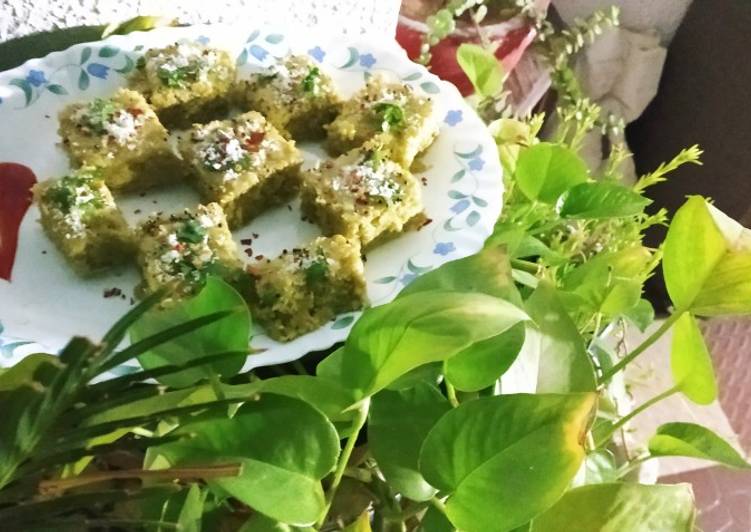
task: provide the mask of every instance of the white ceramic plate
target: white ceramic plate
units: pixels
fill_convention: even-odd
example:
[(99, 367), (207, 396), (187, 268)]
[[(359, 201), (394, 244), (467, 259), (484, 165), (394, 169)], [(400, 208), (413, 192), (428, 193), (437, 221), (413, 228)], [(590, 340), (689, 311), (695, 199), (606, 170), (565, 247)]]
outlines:
[[(427, 179), (422, 195), (431, 223), (418, 232), (408, 233), (368, 253), (366, 271), (370, 301), (375, 305), (390, 301), (411, 279), (448, 261), (478, 252), (501, 211), (502, 179), (495, 144), (474, 112), (467, 106), (456, 89), (408, 60), (403, 50), (393, 41), (331, 39), (325, 35), (288, 35), (284, 31), (247, 29), (229, 26), (196, 26), (141, 32), (78, 45), (0, 74), (0, 161), (24, 164), (41, 180), (65, 174), (70, 169), (65, 154), (58, 145), (57, 114), (65, 105), (108, 95), (126, 84), (126, 78), (139, 55), (149, 48), (163, 46), (178, 40), (196, 40), (229, 50), (237, 59), (241, 76), (291, 51), (308, 53), (331, 74), (344, 96), (351, 94), (373, 73), (384, 72), (429, 93), (435, 100), (435, 110), (441, 122), (441, 133), (424, 158), (426, 169), (418, 175)], [(130, 296), (139, 276), (135, 268), (93, 280), (78, 279), (40, 229), (36, 207), (31, 206), (19, 227), (17, 252), (9, 280), (0, 279), (0, 366), (11, 364), (40, 345), (55, 352), (74, 334), (97, 338), (131, 306)], [(236, 241), (253, 236), (253, 255), (276, 256), (282, 249), (300, 245), (318, 234), (316, 227), (301, 221), (296, 203), (269, 211), (235, 233)], [(318, 330), (283, 345), (260, 334), (252, 339), (253, 348), (267, 348), (264, 353), (249, 357), (246, 368), (290, 361), (311, 351), (324, 349), (344, 339), (359, 313), (345, 314)], [(187, 187), (122, 198), (117, 201), (130, 221), (141, 219), (154, 211), (174, 211), (197, 202), (198, 196)], [(302, 145), (308, 163), (325, 155), (318, 145)], [(102, 297), (106, 290), (117, 287), (126, 297)], [(8, 191), (8, 176), (0, 173), (0, 196)]]

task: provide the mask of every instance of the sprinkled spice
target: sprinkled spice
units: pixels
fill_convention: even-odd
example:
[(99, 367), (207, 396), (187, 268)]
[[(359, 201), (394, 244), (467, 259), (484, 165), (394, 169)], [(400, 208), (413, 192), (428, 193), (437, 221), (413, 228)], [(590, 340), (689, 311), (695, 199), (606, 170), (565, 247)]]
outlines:
[(121, 296), (125, 297), (121, 289), (117, 287), (112, 287), (114, 288), (105, 289), (103, 292), (103, 297), (106, 298), (116, 297)]

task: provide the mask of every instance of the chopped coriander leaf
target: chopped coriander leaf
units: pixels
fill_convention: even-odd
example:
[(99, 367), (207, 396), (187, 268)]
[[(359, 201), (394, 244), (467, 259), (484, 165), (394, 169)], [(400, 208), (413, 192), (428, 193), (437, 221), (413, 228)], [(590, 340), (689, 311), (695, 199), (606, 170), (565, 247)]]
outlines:
[(315, 95), (318, 89), (318, 80), (320, 75), (320, 71), (318, 67), (312, 67), (301, 83), (303, 92), (308, 93)]
[(381, 126), (381, 130), (385, 132), (389, 131), (393, 129), (398, 129), (402, 127), (404, 123), (404, 110), (399, 104), (388, 102), (380, 102), (373, 107), (375, 111)]
[(328, 263), (324, 257), (320, 257), (310, 264), (305, 270), (306, 283), (313, 284), (322, 281), (327, 277), (328, 271)]
[(186, 242), (195, 244), (202, 242), (206, 234), (206, 228), (201, 225), (200, 223), (192, 219), (188, 219), (176, 233), (177, 239), (181, 242)]
[(157, 74), (160, 80), (166, 85), (171, 88), (178, 88), (184, 86), (186, 81), (195, 81), (196, 77), (197, 77), (198, 67), (197, 63), (191, 63), (187, 65), (180, 67), (169, 68), (164, 65), (158, 69)]
[(89, 104), (86, 114), (86, 119), (87, 125), (93, 129), (97, 133), (101, 134), (106, 132), (106, 124), (111, 121), (112, 117), (118, 109), (116, 105), (112, 101), (104, 99), (98, 98)]
[(82, 208), (92, 207), (99, 208), (103, 205), (100, 195), (96, 190), (91, 188), (95, 177), (84, 174), (67, 176), (54, 186), (48, 189), (45, 195), (46, 199), (56, 204), (63, 213), (68, 213), (75, 206)]
[(145, 56), (141, 56), (136, 60), (135, 67), (140, 70), (144, 69), (146, 64)]
[(63, 213), (68, 213), (75, 203), (75, 193), (71, 188), (64, 186), (58, 186), (48, 189), (46, 195), (46, 199), (56, 204)]

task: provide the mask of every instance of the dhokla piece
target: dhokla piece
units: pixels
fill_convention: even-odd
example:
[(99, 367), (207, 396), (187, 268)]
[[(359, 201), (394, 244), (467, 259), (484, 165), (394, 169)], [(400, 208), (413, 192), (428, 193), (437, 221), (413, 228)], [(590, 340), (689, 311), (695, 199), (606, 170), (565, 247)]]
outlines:
[(90, 276), (113, 266), (119, 266), (131, 259), (134, 251), (134, 241), (132, 232), (125, 221), (99, 171), (93, 168), (81, 168), (73, 173), (58, 179), (43, 181), (34, 186), (33, 194), (41, 213), (41, 223), (46, 233), (69, 262), (76, 272), (83, 276)]
[(388, 157), (405, 167), (409, 168), (417, 155), (428, 148), (438, 134), (439, 124), (433, 112), (433, 101), (428, 97), (420, 94), (408, 84), (388, 82), (381, 76), (377, 75), (370, 78), (364, 87), (342, 105), (341, 111), (335, 120), (326, 126), (327, 132), (327, 146), (330, 152), (337, 155), (359, 146), (377, 136), (386, 150)]
[(145, 221), (138, 229), (138, 262), (144, 279), (138, 288), (139, 295), (146, 295), (166, 287), (166, 301), (172, 301), (193, 295), (199, 291), (208, 275), (216, 275), (231, 283), (235, 282), (242, 271), (242, 264), (221, 208), (217, 203), (199, 205), (194, 209), (185, 209), (182, 213), (170, 215), (155, 214)]
[(341, 313), (362, 308), (366, 299), (366, 288), (359, 244), (340, 235), (330, 238), (320, 237), (311, 242), (307, 247), (284, 252), (279, 258), (255, 263), (247, 268), (250, 283), (249, 304), (253, 317), (264, 329), (269, 336), (278, 341), (288, 341), (320, 327)]
[(180, 176), (179, 161), (169, 148), (167, 132), (154, 112), (139, 93), (126, 89), (120, 89), (110, 98), (98, 98), (89, 103), (68, 105), (60, 114), (59, 134), (62, 138), (62, 144), (74, 166), (94, 166), (100, 169), (107, 185), (114, 190), (122, 189), (141, 190), (167, 182), (176, 181)]
[(219, 117), (228, 110), (229, 100), (229, 92), (234, 83), (236, 72), (235, 65), (226, 51), (207, 47), (197, 43), (186, 41), (175, 43), (162, 49), (149, 49), (139, 61), (130, 82), (131, 87), (143, 94), (167, 127), (188, 127), (194, 122), (205, 122)]
[(326, 161), (318, 166), (303, 173), (301, 187), (301, 209), (304, 217), (317, 224), (325, 235), (340, 234), (359, 241), (363, 247), (372, 246), (379, 240), (384, 240), (412, 227), (411, 221), (422, 217), (423, 208), (419, 182), (411, 173), (395, 162), (385, 159), (379, 145), (370, 143), (350, 151), (336, 159)]
[(279, 204), (292, 198), (299, 190), (299, 169), (303, 159), (292, 140), (287, 140), (257, 112), (251, 111), (224, 121), (214, 121), (204, 125), (195, 123), (190, 133), (180, 140), (180, 150), (191, 171), (192, 180), (206, 201), (214, 201), (221, 204), (231, 228), (240, 226), (270, 206)]
[(324, 137), (323, 127), (334, 119), (338, 110), (340, 101), (332, 79), (314, 62), (307, 55), (288, 55), (265, 71), (252, 74), (245, 87), (245, 103), (249, 108), (261, 112), (283, 135), (299, 140), (309, 140)]

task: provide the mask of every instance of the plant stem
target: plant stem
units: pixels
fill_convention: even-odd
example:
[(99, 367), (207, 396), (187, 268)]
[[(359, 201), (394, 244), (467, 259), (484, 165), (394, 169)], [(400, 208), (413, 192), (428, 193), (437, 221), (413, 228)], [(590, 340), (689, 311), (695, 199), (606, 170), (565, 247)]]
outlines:
[(600, 380), (601, 384), (605, 384), (617, 373), (623, 369), (645, 351), (667, 332), (678, 319), (682, 316), (685, 311), (676, 311), (665, 320), (660, 327), (636, 348), (621, 359), (621, 360), (608, 370), (604, 372)]
[(159, 470), (144, 470), (140, 469), (128, 470), (100, 471), (65, 479), (46, 480), (39, 483), (39, 491), (43, 494), (59, 493), (69, 489), (98, 482), (110, 480), (140, 478), (141, 479), (166, 479), (171, 481), (177, 478), (182, 479), (203, 479), (239, 476), (242, 466), (238, 464), (220, 464), (211, 466), (199, 467), (174, 468)]
[(217, 400), (226, 400), (226, 395), (222, 387), (222, 383), (218, 375), (212, 370), (209, 376), (209, 381), (213, 390)]
[(448, 398), (451, 405), (455, 408), (459, 406), (459, 402), (457, 397), (455, 388), (446, 380), (445, 383)]
[(609, 441), (613, 434), (639, 414), (664, 399), (680, 391), (679, 385), (675, 385), (648, 400), (617, 421), (611, 426), (609, 431), (597, 442), (597, 448), (601, 447)]
[(446, 508), (444, 503), (436, 496), (435, 496), (430, 499), (430, 503), (442, 514), (448, 519)]
[(344, 448), (339, 458), (332, 482), (326, 495), (325, 510), (322, 516), (316, 524), (316, 528), (320, 528), (325, 521), (337, 490), (340, 484), (350, 458), (355, 446), (359, 434), (366, 422), (369, 410), (370, 398), (365, 398), (357, 411), (357, 414), (354, 420), (354, 430), (347, 440)]
[(650, 455), (647, 455), (642, 457), (636, 458), (631, 461), (620, 468), (617, 472), (617, 479), (620, 480), (633, 471), (642, 465), (651, 458), (656, 458)]
[(539, 265), (530, 261), (519, 259), (511, 259), (511, 264), (513, 268), (527, 272), (535, 275), (539, 273), (540, 269)]

